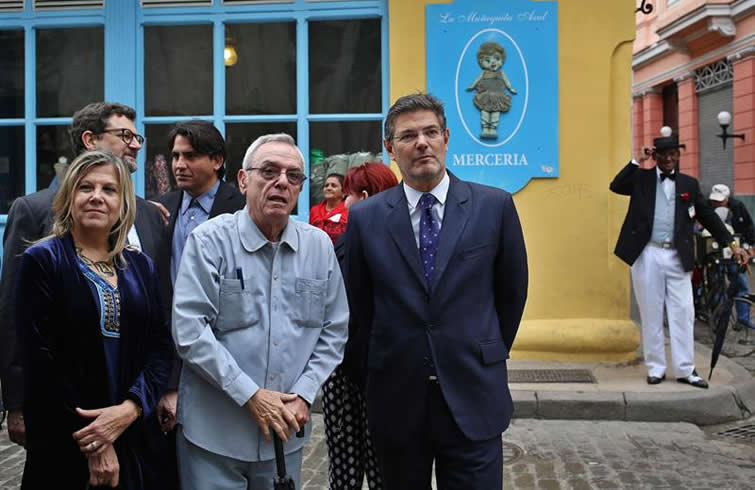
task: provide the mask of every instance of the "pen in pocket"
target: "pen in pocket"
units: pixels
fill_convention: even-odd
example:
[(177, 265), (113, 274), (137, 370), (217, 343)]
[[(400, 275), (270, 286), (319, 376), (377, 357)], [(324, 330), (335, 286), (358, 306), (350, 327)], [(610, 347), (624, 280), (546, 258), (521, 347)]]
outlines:
[(237, 269), (236, 267), (236, 272), (237, 278), (240, 282), (241, 288), (243, 291), (244, 287), (244, 280), (243, 275), (242, 268), (238, 267)]

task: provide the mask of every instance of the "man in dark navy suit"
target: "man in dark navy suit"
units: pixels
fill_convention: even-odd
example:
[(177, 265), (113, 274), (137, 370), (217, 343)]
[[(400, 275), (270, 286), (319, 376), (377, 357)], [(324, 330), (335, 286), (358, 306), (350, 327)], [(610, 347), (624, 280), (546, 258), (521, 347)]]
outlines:
[(522, 229), (511, 195), (503, 190), (462, 181), (446, 171), (445, 163), (449, 137), (443, 105), (430, 94), (414, 94), (399, 98), (389, 111), (385, 123), (384, 146), (401, 171), (404, 183), (352, 206), (345, 239), (344, 272), (353, 320), (367, 350), (365, 385), (369, 423), (374, 438), (385, 486), (391, 490), (430, 488), (433, 461), (439, 489), (493, 489), (502, 487), (502, 432), (507, 428), (513, 409), (507, 381), (506, 361), (520, 322), (527, 296), (528, 270)]
[[(610, 185), (611, 192), (631, 196), (629, 207), (615, 250), (616, 255), (631, 266), (632, 283), (640, 312), (644, 359), (648, 371), (647, 384), (658, 385), (666, 378), (666, 361), (663, 325), (664, 306), (668, 318), (672, 363), (672, 374), (679, 382), (705, 389), (708, 383), (696, 373), (694, 362), (694, 311), (691, 278), (694, 258), (693, 243), (693, 226), (696, 219), (723, 245), (731, 247), (739, 262), (747, 261), (747, 253), (738, 247), (702, 193), (696, 178), (678, 172), (681, 145), (677, 136), (665, 136), (654, 140), (654, 151), (645, 153), (638, 161), (632, 160), (618, 173)], [(651, 153), (656, 163), (647, 162)]]

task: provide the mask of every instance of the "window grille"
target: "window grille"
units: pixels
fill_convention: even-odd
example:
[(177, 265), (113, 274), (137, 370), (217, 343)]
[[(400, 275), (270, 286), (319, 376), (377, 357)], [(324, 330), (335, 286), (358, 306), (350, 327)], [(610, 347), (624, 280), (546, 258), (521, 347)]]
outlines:
[(695, 91), (699, 93), (722, 85), (729, 84), (733, 81), (733, 68), (731, 62), (724, 59), (695, 70)]
[(34, 0), (34, 10), (52, 10), (73, 9), (96, 8), (100, 8), (104, 7), (104, 0)]
[(212, 6), (212, 0), (141, 0), (141, 4), (144, 8), (167, 7), (181, 7), (204, 6)]
[(22, 11), (24, 8), (24, 0), (0, 0), (0, 12), (17, 11)]

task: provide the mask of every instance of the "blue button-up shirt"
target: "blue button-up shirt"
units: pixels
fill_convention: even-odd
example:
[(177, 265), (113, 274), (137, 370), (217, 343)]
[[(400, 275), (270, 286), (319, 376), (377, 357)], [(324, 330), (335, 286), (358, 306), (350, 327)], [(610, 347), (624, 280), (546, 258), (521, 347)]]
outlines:
[[(290, 219), (278, 243), (268, 241), (254, 223), (246, 207), (234, 214), (222, 215), (197, 227), (188, 238), (175, 284), (172, 330), (178, 353), (184, 361), (179, 386), (178, 420), (187, 439), (196, 445), (217, 454), (245, 461), (269, 460), (274, 458), (273, 444), (267, 441), (244, 405), (259, 388), (297, 394), (311, 403), (321, 385), (341, 361), (347, 336), (348, 308), (344, 285), (331, 241), (322, 230)], [(284, 445), (287, 453), (297, 450), (308, 440), (311, 424), (306, 424), (306, 438), (293, 438)]]
[[(171, 281), (175, 283), (176, 276), (178, 271), (184, 246), (189, 233), (198, 225), (208, 220), (220, 183), (219, 179), (213, 187), (195, 199), (188, 193), (184, 191), (180, 208), (176, 220), (171, 247)], [(191, 206), (192, 199), (196, 201), (195, 205)]]

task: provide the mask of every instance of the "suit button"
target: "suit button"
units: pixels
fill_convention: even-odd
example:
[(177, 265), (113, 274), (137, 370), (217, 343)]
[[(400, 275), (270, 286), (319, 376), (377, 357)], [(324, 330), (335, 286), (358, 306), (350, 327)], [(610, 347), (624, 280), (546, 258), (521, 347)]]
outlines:
[(426, 330), (433, 330), (434, 326), (433, 324), (427, 324), (426, 326)]
[(428, 367), (432, 367), (432, 363), (428, 357), (424, 357), (426, 358), (423, 358), (423, 366)]

